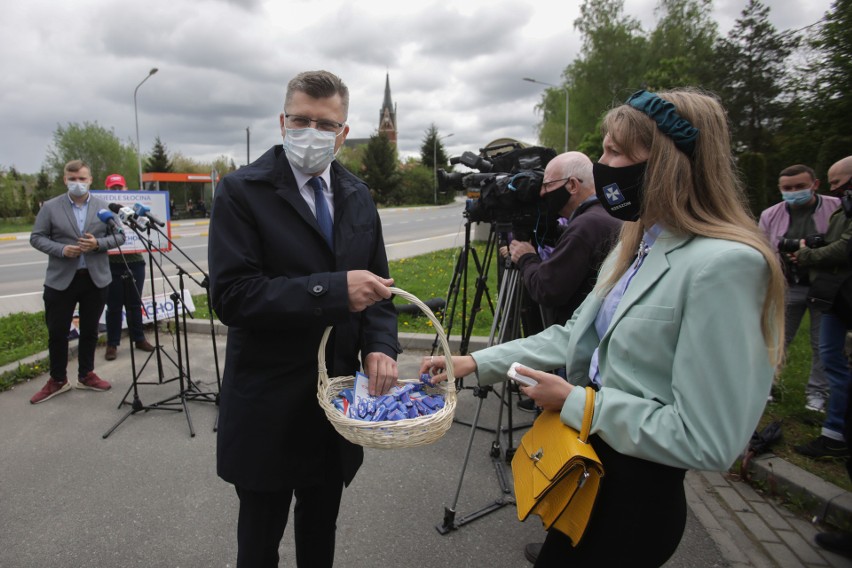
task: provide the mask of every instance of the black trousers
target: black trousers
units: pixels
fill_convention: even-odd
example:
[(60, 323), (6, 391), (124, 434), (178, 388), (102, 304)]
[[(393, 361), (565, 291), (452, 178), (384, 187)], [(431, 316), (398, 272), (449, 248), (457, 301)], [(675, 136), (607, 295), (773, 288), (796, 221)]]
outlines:
[(343, 480), (336, 480), (305, 488), (289, 488), (279, 492), (258, 492), (236, 487), (240, 503), (238, 522), (238, 549), (237, 568), (277, 568), (279, 559), (278, 550), (287, 522), (292, 496), (297, 497), (294, 509), (294, 529), (297, 566), (304, 568), (330, 568), (334, 561), (336, 523), (343, 489)]
[[(141, 341), (145, 339), (142, 320), (142, 307), (141, 296), (144, 284), (146, 265), (144, 261), (136, 261), (126, 263), (110, 263), (112, 281), (108, 288), (106, 319), (107, 335), (107, 344), (113, 346), (120, 346), (122, 326), (122, 309), (124, 308), (128, 324), (129, 336), (132, 341)], [(126, 281), (129, 277), (131, 282)]]
[(595, 436), (589, 438), (604, 467), (605, 472), (587, 530), (576, 548), (571, 546), (569, 538), (555, 530), (549, 531), (534, 568), (577, 566), (629, 566), (633, 568), (658, 567), (665, 563), (677, 549), (685, 528), (686, 518), (686, 503), (683, 482), (687, 471), (620, 454)]
[(79, 304), (78, 378), (94, 370), (94, 358), (98, 337), (98, 323), (107, 298), (107, 287), (99, 288), (92, 282), (87, 270), (79, 270), (66, 290), (58, 290), (44, 285), (43, 297), (45, 308), (45, 318), (48, 329), (49, 339), (50, 376), (59, 381), (67, 380), (67, 373), (69, 334), (75, 307)]

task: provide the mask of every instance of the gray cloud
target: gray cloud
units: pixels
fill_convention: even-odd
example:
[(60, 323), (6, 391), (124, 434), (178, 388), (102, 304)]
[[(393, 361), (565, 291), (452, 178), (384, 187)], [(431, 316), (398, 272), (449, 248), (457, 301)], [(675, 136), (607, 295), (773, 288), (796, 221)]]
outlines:
[[(57, 124), (90, 121), (112, 129), (124, 141), (136, 141), (133, 90), (153, 66), (160, 70), (138, 90), (139, 137), (143, 151), (149, 151), (158, 134), (169, 149), (203, 161), (224, 154), (244, 164), (246, 128), (251, 128), (251, 158), (280, 140), (277, 122), (287, 81), (300, 70), (325, 68), (337, 73), (348, 83), (352, 96), (349, 119), (353, 137), (366, 138), (376, 130), (387, 72), (398, 111), (399, 147), (403, 155), (417, 154), (427, 127), (437, 125), (451, 154), (475, 149), (500, 136), (535, 142), (536, 106), (545, 87), (520, 80), (527, 76), (549, 83), (560, 83), (561, 73), (581, 47), (572, 23), (578, 14), (578, 2), (563, 3), (557, 10), (541, 2), (470, 0), (463, 3), (372, 1), (357, 3), (330, 0), (320, 4), (309, 0), (154, 0), (138, 5), (103, 0), (78, 0), (73, 4), (36, 2), (19, 4), (6, 10), (0, 24), (5, 89), (0, 90), (0, 165), (34, 173), (41, 167)], [(829, 6), (830, 0), (769, 0), (772, 20), (780, 30), (815, 22)], [(716, 0), (714, 15), (725, 34), (745, 5), (745, 0)], [(626, 0), (626, 9), (647, 27), (654, 25), (654, 0)]]

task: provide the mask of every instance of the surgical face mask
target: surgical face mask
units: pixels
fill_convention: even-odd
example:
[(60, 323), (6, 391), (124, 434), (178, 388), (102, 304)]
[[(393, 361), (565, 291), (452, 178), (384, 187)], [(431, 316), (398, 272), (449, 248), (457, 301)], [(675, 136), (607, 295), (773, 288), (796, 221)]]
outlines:
[(74, 197), (80, 197), (85, 196), (88, 191), (88, 184), (81, 182), (67, 182), (66, 186), (67, 186), (69, 194)]
[(335, 158), (335, 148), (336, 137), (333, 132), (325, 132), (312, 128), (292, 129), (286, 128), (286, 134), (283, 141), (283, 146), (289, 161), (296, 169), (307, 175), (322, 172)]
[(599, 201), (605, 209), (611, 216), (624, 221), (635, 221), (639, 219), (643, 196), (643, 184), (647, 162), (643, 162), (625, 167), (611, 167), (596, 161), (593, 165), (593, 171), (595, 190)]
[(792, 206), (800, 206), (808, 203), (813, 198), (813, 191), (811, 187), (803, 190), (785, 191), (781, 192), (783, 200), (788, 204)]

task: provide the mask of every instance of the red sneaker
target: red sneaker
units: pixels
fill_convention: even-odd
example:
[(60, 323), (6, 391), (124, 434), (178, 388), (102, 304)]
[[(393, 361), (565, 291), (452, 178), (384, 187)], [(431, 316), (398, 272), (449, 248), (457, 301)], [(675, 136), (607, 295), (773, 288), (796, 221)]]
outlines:
[(64, 392), (67, 392), (71, 387), (67, 380), (61, 381), (62, 382), (50, 378), (46, 383), (41, 390), (36, 393), (30, 400), (31, 404), (38, 404)]
[(105, 391), (110, 390), (111, 384), (103, 380), (92, 371), (85, 376), (78, 378), (77, 389), (86, 389), (100, 391)]

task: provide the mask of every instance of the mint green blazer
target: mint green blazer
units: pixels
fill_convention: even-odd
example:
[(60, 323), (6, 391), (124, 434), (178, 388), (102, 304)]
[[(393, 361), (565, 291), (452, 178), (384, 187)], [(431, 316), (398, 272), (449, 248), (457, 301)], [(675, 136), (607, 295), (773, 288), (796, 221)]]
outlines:
[[(599, 346), (599, 366), (603, 387), (597, 394), (592, 432), (620, 453), (676, 467), (709, 470), (726, 470), (745, 448), (765, 407), (774, 372), (761, 330), (761, 314), (770, 271), (764, 256), (752, 247), (727, 240), (678, 236), (664, 229), (628, 287), (607, 332), (599, 339), (594, 323), (603, 298), (594, 290), (564, 326), (553, 326), (536, 335), (481, 350), (473, 354), (482, 385), (505, 380), (505, 372), (513, 361), (540, 370), (566, 367), (569, 383), (584, 386), (589, 383), (588, 373), (592, 352)], [(585, 399), (585, 389), (572, 389), (561, 411), (562, 422), (579, 430)], [(601, 281), (612, 268), (615, 250), (602, 267)]]

